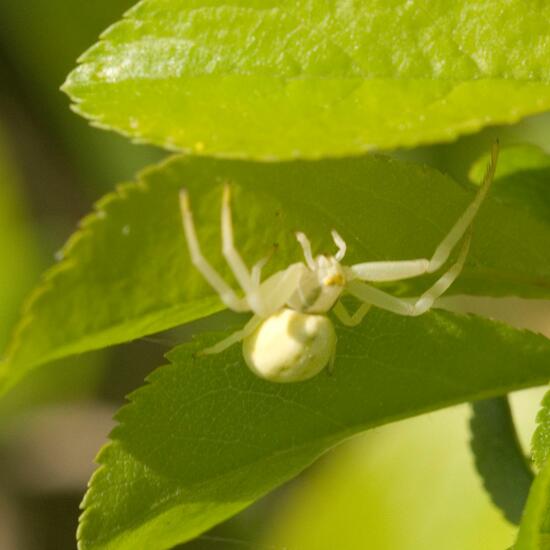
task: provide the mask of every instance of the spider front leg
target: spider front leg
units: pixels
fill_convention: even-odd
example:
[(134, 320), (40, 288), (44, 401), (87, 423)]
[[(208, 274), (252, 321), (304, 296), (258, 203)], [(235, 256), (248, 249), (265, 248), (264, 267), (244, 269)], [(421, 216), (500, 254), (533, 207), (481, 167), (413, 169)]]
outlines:
[[(316, 270), (316, 263), (313, 257), (312, 252), (311, 244), (306, 235), (302, 232), (297, 232), (296, 237), (303, 250), (304, 258), (308, 267), (312, 270)], [(335, 256), (335, 259), (340, 262), (345, 256), (347, 247), (346, 243), (336, 230), (332, 229), (331, 234), (334, 242), (337, 248), (337, 252)]]
[(346, 288), (348, 292), (363, 302), (394, 313), (407, 316), (418, 316), (428, 311), (439, 297), (447, 290), (456, 279), (462, 270), (468, 252), (471, 239), (471, 231), (466, 237), (456, 262), (425, 292), (420, 297), (414, 298), (398, 298), (377, 288), (357, 280), (350, 281)]
[(253, 311), (257, 313), (261, 312), (263, 308), (260, 296), (258, 290), (260, 285), (261, 269), (267, 261), (267, 258), (254, 265), (250, 274), (246, 265), (234, 244), (233, 227), (230, 203), (230, 196), (231, 192), (229, 184), (225, 184), (223, 193), (221, 217), (222, 243), (222, 252), (227, 262), (239, 284), (245, 293), (247, 301)]
[(197, 237), (187, 191), (183, 188), (180, 192), (180, 205), (184, 232), (189, 250), (191, 260), (194, 265), (217, 293), (224, 304), (231, 309), (238, 312), (253, 310), (257, 312), (259, 305), (254, 296), (255, 289), (259, 286), (260, 273), (263, 262), (259, 262), (253, 269), (253, 275), (249, 275), (245, 265), (240, 256), (235, 249), (233, 243), (233, 234), (229, 206), (229, 194), (228, 187), (225, 188), (222, 206), (222, 230), (223, 252), (237, 280), (245, 292), (244, 299), (239, 298), (232, 289), (204, 257)]
[(225, 305), (235, 311), (242, 312), (250, 309), (246, 300), (238, 298), (235, 293), (205, 258), (202, 253), (195, 229), (192, 212), (190, 208), (188, 193), (184, 188), (180, 192), (180, 206), (184, 231), (192, 263), (199, 271), (207, 281), (218, 294)]
[(476, 196), (472, 202), (459, 218), (446, 236), (438, 246), (430, 259), (425, 258), (401, 261), (368, 262), (354, 265), (348, 268), (349, 277), (372, 282), (395, 281), (416, 277), (439, 270), (448, 259), (452, 251), (471, 225), (487, 193), (494, 178), (498, 156), (498, 141), (492, 146), (491, 157), (483, 182)]

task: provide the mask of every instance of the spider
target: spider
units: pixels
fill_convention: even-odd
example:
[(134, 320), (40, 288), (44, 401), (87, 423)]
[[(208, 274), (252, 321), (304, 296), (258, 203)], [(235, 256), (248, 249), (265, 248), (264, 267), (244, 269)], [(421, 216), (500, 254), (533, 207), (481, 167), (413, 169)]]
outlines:
[[(277, 272), (262, 282), (260, 275), (266, 259), (257, 263), (249, 270), (234, 245), (229, 184), (224, 187), (221, 216), (222, 252), (237, 281), (244, 292), (244, 297), (240, 298), (203, 256), (196, 233), (187, 191), (180, 190), (180, 204), (184, 231), (192, 263), (216, 292), (227, 307), (238, 312), (250, 311), (254, 314), (244, 327), (211, 347), (201, 351), (202, 354), (216, 354), (241, 341), (245, 361), (249, 368), (260, 377), (273, 382), (296, 382), (306, 380), (316, 375), (328, 365), (331, 371), (334, 362), (337, 338), (333, 324), (327, 315), (330, 310), (346, 327), (359, 324), (372, 306), (405, 316), (419, 316), (430, 310), (436, 301), (451, 285), (462, 270), (468, 252), (472, 234), (471, 225), (488, 191), (494, 176), (498, 154), (498, 143), (495, 143), (483, 182), (474, 199), (437, 247), (431, 258), (394, 261), (380, 261), (343, 265), (346, 249), (346, 241), (333, 229), (331, 233), (337, 252), (333, 255), (313, 256), (310, 243), (304, 233), (298, 232), (296, 237), (303, 250), (304, 261), (291, 264), (287, 268)], [(436, 272), (446, 263), (455, 247), (463, 239), (456, 261), (421, 296), (410, 298), (397, 297), (367, 283), (398, 281)], [(362, 303), (353, 314), (349, 313), (340, 299), (344, 292), (356, 298)]]

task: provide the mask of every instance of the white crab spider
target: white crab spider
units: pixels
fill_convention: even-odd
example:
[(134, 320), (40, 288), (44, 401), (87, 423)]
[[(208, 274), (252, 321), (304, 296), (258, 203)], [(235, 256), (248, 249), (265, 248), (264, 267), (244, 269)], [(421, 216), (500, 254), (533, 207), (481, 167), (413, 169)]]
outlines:
[[(261, 282), (261, 270), (266, 260), (258, 262), (250, 272), (234, 246), (230, 201), (230, 189), (227, 184), (224, 189), (221, 216), (222, 252), (244, 293), (241, 299), (213, 268), (201, 253), (186, 190), (180, 191), (180, 203), (184, 230), (192, 262), (217, 293), (226, 306), (235, 311), (251, 311), (255, 314), (242, 329), (202, 352), (206, 354), (218, 353), (242, 340), (244, 359), (251, 370), (261, 377), (274, 382), (294, 382), (309, 379), (333, 362), (336, 348), (336, 334), (332, 323), (326, 314), (331, 310), (344, 325), (353, 326), (359, 324), (372, 305), (404, 316), (417, 316), (427, 312), (456, 279), (463, 267), (471, 239), (471, 224), (493, 180), (498, 153), (498, 144), (495, 144), (483, 183), (474, 199), (438, 246), (430, 259), (425, 258), (400, 261), (381, 261), (361, 263), (349, 266), (341, 264), (346, 252), (346, 243), (334, 229), (331, 233), (338, 251), (333, 255), (321, 255), (313, 257), (309, 240), (303, 233), (295, 234), (304, 252), (305, 262), (294, 263)], [(408, 298), (396, 297), (367, 283), (393, 281), (416, 277), (438, 271), (449, 258), (452, 251), (463, 237), (463, 242), (456, 260), (427, 291), (418, 297)], [(351, 316), (340, 300), (344, 291), (362, 302), (357, 311)]]

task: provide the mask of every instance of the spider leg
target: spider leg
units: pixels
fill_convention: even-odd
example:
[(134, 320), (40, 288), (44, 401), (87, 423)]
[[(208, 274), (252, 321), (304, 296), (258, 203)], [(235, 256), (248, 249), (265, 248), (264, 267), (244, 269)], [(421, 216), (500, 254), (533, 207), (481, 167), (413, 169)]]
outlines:
[(263, 297), (264, 293), (261, 290), (261, 273), (263, 268), (269, 259), (271, 254), (256, 263), (249, 272), (247, 267), (241, 256), (235, 247), (234, 242), (234, 236), (230, 202), (230, 187), (227, 183), (224, 188), (222, 203), (221, 221), (222, 233), (222, 251), (225, 258), (235, 277), (244, 291), (250, 308), (254, 313), (265, 316), (266, 308), (263, 302)]
[(259, 290), (264, 306), (264, 310), (261, 315), (259, 314), (254, 315), (242, 329), (232, 334), (227, 338), (208, 348), (200, 352), (202, 354), (214, 354), (223, 351), (232, 345), (242, 340), (254, 332), (261, 322), (282, 308), (296, 290), (296, 289), (304, 268), (303, 264), (297, 263), (290, 266), (285, 270), (274, 274), (260, 285)]
[(251, 270), (251, 278), (253, 283), (255, 287), (259, 287), (261, 283), (261, 276), (263, 268), (271, 258), (278, 245), (274, 244), (270, 252), (267, 256), (263, 258), (255, 264), (253, 266)]
[(363, 319), (370, 309), (372, 307), (370, 303), (363, 302), (357, 310), (352, 314), (350, 314), (342, 302), (339, 300), (334, 307), (333, 310), (334, 313), (341, 323), (346, 326), (351, 327), (357, 326)]
[(254, 315), (243, 328), (235, 332), (226, 338), (210, 347), (200, 351), (198, 355), (213, 354), (220, 353), (234, 344), (242, 340), (254, 332), (254, 331), (260, 324), (264, 320), (260, 316)]
[(239, 284), (247, 295), (252, 294), (256, 289), (248, 269), (241, 256), (234, 246), (233, 226), (232, 219), (230, 201), (230, 187), (227, 183), (224, 187), (223, 194), (221, 215), (222, 247), (222, 252), (227, 262)]
[(448, 289), (458, 276), (462, 269), (467, 255), (471, 238), (471, 231), (466, 238), (456, 262), (425, 292), (420, 297), (412, 298), (402, 298), (396, 297), (377, 288), (360, 281), (356, 280), (349, 282), (346, 288), (348, 292), (363, 302), (394, 313), (407, 316), (418, 316), (428, 311), (433, 305), (436, 300)]
[(249, 311), (250, 308), (246, 299), (240, 299), (223, 279), (204, 257), (201, 251), (197, 237), (189, 202), (187, 191), (183, 188), (180, 192), (180, 205), (184, 232), (189, 250), (191, 261), (215, 291), (219, 294), (220, 298), (226, 306), (235, 311)]
[(339, 262), (343, 259), (346, 253), (347, 248), (347, 244), (337, 231), (333, 229), (331, 233), (333, 240), (338, 250), (334, 258)]
[(296, 263), (291, 265), (284, 270), (276, 273), (264, 281), (259, 287), (258, 292), (261, 297), (263, 308), (261, 315), (266, 318), (273, 314), (286, 305), (289, 300), (299, 287), (299, 284), (305, 270), (307, 269), (303, 263)]
[(296, 290), (298, 283), (303, 272), (304, 266), (298, 263), (290, 265), (284, 270), (274, 274), (261, 285), (259, 289), (263, 302), (268, 306), (262, 313), (254, 315), (242, 329), (235, 332), (216, 344), (199, 352), (200, 355), (207, 354), (219, 353), (231, 346), (251, 335), (263, 321), (281, 309)]
[(309, 240), (305, 234), (301, 232), (297, 232), (296, 237), (303, 250), (305, 260), (307, 265), (310, 269), (315, 270), (316, 266), (312, 254), (311, 244)]
[(269, 259), (269, 257), (266, 257), (254, 264), (251, 270), (251, 279), (254, 286), (257, 287), (261, 284), (261, 273), (263, 268)]
[(472, 202), (459, 218), (449, 232), (437, 247), (431, 259), (424, 258), (411, 260), (397, 261), (368, 262), (354, 265), (347, 269), (351, 278), (374, 282), (393, 281), (420, 276), (427, 273), (432, 273), (440, 269), (448, 259), (452, 251), (471, 225), (482, 203), (488, 192), (494, 177), (498, 155), (498, 141), (492, 146), (491, 157), (483, 182), (476, 196)]

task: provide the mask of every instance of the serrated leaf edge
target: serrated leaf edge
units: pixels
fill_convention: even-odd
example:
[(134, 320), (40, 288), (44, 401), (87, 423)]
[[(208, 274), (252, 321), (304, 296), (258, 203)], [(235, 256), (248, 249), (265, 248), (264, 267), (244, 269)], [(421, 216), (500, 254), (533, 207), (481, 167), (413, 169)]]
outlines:
[[(84, 550), (82, 544), (82, 533), (88, 515), (99, 506), (89, 502), (92, 497), (91, 493), (95, 480), (105, 472), (109, 467), (104, 458), (110, 448), (120, 439), (116, 435), (124, 430), (126, 413), (137, 404), (143, 392), (147, 392), (153, 385), (158, 377), (162, 376), (167, 369), (189, 368), (188, 365), (178, 364), (170, 359), (171, 355), (182, 349), (203, 349), (197, 337), (193, 337), (192, 341), (175, 347), (165, 354), (169, 362), (153, 370), (145, 379), (145, 384), (130, 393), (126, 396), (127, 402), (115, 413), (114, 420), (118, 423), (111, 431), (108, 437), (109, 441), (101, 448), (94, 461), (99, 465), (92, 475), (87, 485), (87, 490), (80, 504), (81, 513), (77, 530), (78, 550)], [(299, 445), (276, 451), (278, 456), (314, 444), (321, 445), (326, 441), (327, 445), (318, 455), (296, 472), (291, 472), (282, 480), (281, 484), (289, 480), (317, 460), (320, 456), (345, 439), (363, 431), (408, 418), (431, 412), (468, 401), (477, 401), (505, 395), (512, 390), (519, 390), (547, 383), (547, 379), (540, 379), (540, 383), (536, 381), (523, 382), (512, 388), (508, 386), (496, 386), (491, 389), (476, 393), (474, 397), (459, 400), (443, 400), (428, 407), (423, 407), (407, 414), (390, 415), (370, 423), (360, 423), (348, 426), (336, 436), (306, 441)], [(212, 477), (192, 487), (200, 487), (226, 475), (230, 472), (236, 472), (266, 458), (262, 457)], [(461, 318), (479, 318), (486, 322), (510, 328), (507, 324), (497, 320), (489, 319), (470, 313), (465, 314), (452, 312), (454, 316)], [(543, 334), (526, 329), (513, 328), (517, 334), (528, 334), (533, 337), (548, 340)], [(260, 492), (254, 500), (271, 491), (273, 487)], [(124, 528), (115, 534), (115, 539), (128, 530)], [(150, 518), (158, 514), (160, 510), (154, 510), (155, 513), (146, 517)], [(204, 333), (202, 337), (220, 333)], [(101, 541), (111, 541), (114, 537), (110, 537)], [(247, 507), (249, 503), (244, 503), (241, 509)], [(240, 366), (244, 368), (244, 363)]]
[[(94, 229), (109, 217), (109, 211), (112, 205), (126, 201), (134, 193), (150, 191), (150, 186), (146, 181), (149, 176), (161, 171), (172, 162), (181, 157), (177, 155), (167, 158), (138, 172), (135, 181), (121, 183), (116, 186), (115, 190), (103, 196), (94, 203), (91, 212), (79, 220), (76, 231), (72, 233), (60, 250), (57, 255), (60, 259), (58, 263), (47, 269), (41, 276), (37, 285), (26, 298), (23, 304), (19, 321), (12, 332), (10, 340), (0, 363), (0, 395), (9, 389), (19, 378), (20, 374), (11, 370), (16, 364), (22, 375), (29, 369), (63, 356), (61, 352), (44, 355), (38, 360), (20, 364), (13, 360), (21, 346), (26, 329), (33, 322), (35, 309), (41, 303), (41, 298), (51, 291), (60, 275), (74, 267), (79, 263), (73, 256), (79, 245), (94, 236)], [(115, 329), (120, 324), (115, 324), (103, 330)], [(71, 345), (68, 341), (64, 346)]]
[[(161, 139), (146, 137), (145, 132), (138, 130), (131, 131), (118, 128), (106, 122), (109, 116), (96, 114), (87, 111), (84, 107), (85, 100), (70, 92), (72, 77), (75, 71), (86, 64), (88, 58), (94, 51), (98, 44), (110, 42), (109, 36), (128, 20), (146, 4), (148, 0), (141, 0), (125, 12), (120, 19), (101, 32), (98, 41), (80, 55), (76, 61), (77, 65), (69, 74), (60, 88), (72, 101), (70, 107), (72, 111), (86, 119), (92, 127), (112, 131), (129, 139), (131, 143), (155, 145), (172, 152), (201, 157), (209, 157), (238, 160), (256, 160), (270, 162), (297, 159), (319, 160), (326, 158), (343, 158), (349, 156), (360, 156), (366, 153), (377, 151), (388, 151), (397, 148), (412, 148), (423, 144), (452, 142), (459, 136), (476, 133), (487, 125), (513, 124), (528, 116), (550, 110), (550, 97), (541, 95), (533, 105), (521, 112), (515, 108), (499, 117), (480, 116), (461, 121), (448, 127), (443, 136), (441, 131), (434, 131), (435, 136), (431, 137), (429, 132), (420, 140), (414, 138), (400, 139), (397, 131), (394, 140), (389, 140), (382, 148), (369, 141), (360, 140), (357, 150), (338, 153), (333, 155), (321, 152), (305, 154), (297, 148), (287, 155), (265, 154), (250, 155), (245, 152), (226, 151), (206, 152), (197, 144), (193, 147), (186, 147), (175, 143), (171, 138)], [(542, 82), (528, 80), (520, 82), (531, 83)], [(457, 88), (467, 81), (458, 81)]]

